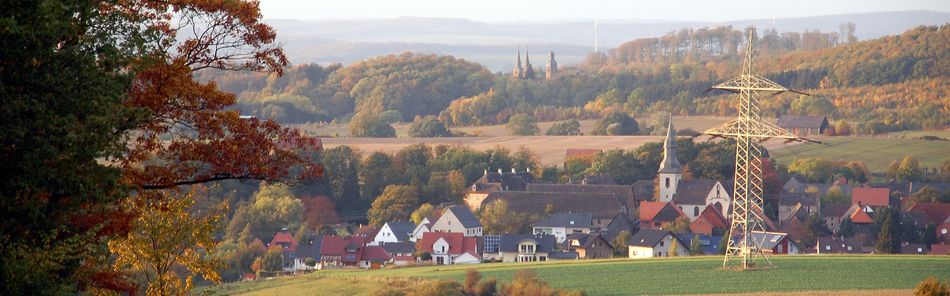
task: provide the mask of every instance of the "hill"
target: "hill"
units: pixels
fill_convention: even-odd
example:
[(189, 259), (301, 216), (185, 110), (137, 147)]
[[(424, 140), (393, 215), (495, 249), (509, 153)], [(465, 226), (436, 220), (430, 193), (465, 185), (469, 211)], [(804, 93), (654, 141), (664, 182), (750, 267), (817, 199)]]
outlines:
[(463, 280), (466, 269), (475, 268), (485, 277), (493, 277), (507, 282), (517, 270), (531, 269), (551, 285), (557, 287), (583, 290), (590, 295), (757, 293), (763, 291), (778, 293), (817, 291), (827, 294), (843, 293), (857, 295), (871, 295), (885, 291), (884, 295), (911, 294), (910, 289), (927, 276), (937, 276), (947, 281), (946, 270), (950, 270), (950, 257), (944, 256), (782, 256), (772, 257), (777, 268), (745, 272), (720, 271), (721, 256), (634, 260), (622, 259), (536, 263), (531, 264), (511, 263), (406, 268), (372, 271), (339, 270), (319, 271), (303, 276), (225, 285), (211, 289), (217, 294), (274, 295), (304, 295), (318, 290), (327, 295), (343, 295), (339, 292), (344, 286), (346, 295), (369, 295), (393, 280), (410, 278)]

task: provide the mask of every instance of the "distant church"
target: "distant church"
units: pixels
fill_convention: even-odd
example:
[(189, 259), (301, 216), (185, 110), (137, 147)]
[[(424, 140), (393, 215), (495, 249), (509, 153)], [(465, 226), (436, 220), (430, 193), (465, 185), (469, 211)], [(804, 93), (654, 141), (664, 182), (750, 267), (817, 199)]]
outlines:
[[(530, 62), (529, 54), (527, 48), (526, 49), (524, 66), (522, 66), (521, 59), (520, 48), (519, 46), (516, 65), (512, 72), (512, 78), (525, 80), (528, 79), (535, 79), (536, 77), (533, 67)], [(547, 62), (546, 79), (549, 80), (553, 78), (557, 70), (557, 63), (554, 58), (554, 54), (551, 50), (549, 62)]]

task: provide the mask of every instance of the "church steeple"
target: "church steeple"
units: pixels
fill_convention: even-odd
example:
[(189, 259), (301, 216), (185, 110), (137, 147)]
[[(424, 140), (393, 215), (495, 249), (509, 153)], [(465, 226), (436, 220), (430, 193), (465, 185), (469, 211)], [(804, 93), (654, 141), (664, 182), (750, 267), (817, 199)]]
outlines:
[(676, 156), (677, 150), (675, 133), (675, 129), (672, 123), (672, 115), (670, 117), (667, 134), (664, 143), (664, 158), (660, 164), (657, 177), (659, 187), (657, 200), (663, 202), (667, 202), (672, 200), (677, 191), (678, 182), (682, 179), (683, 169)]
[(554, 52), (552, 51), (551, 50), (549, 60), (547, 61), (546, 68), (546, 79), (549, 80), (553, 79), (554, 76), (557, 71), (557, 63), (555, 59)]
[(529, 55), (527, 45), (526, 46), (525, 66), (523, 70), (523, 76), (522, 74), (523, 79), (533, 79), (535, 78), (535, 74), (529, 60)]

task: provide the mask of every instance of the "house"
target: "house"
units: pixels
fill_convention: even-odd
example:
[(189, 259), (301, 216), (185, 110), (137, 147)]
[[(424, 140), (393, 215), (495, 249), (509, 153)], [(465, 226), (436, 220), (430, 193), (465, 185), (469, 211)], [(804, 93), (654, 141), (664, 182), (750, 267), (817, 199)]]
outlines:
[(608, 241), (613, 241), (614, 239), (620, 232), (625, 231), (632, 233), (634, 228), (635, 223), (633, 223), (628, 215), (624, 212), (620, 210), (608, 224), (606, 228), (600, 230), (600, 234), (604, 236)]
[(352, 233), (352, 236), (360, 238), (363, 242), (370, 242), (374, 240), (380, 229), (376, 227), (372, 227), (368, 225), (364, 226), (360, 226), (357, 230)]
[(726, 220), (715, 207), (706, 207), (697, 218), (690, 223), (689, 228), (692, 233), (709, 235), (718, 234), (723, 234), (729, 227), (729, 221)]
[(771, 232), (751, 231), (750, 236), (751, 240), (761, 243), (761, 249), (765, 252), (773, 254), (787, 254), (792, 255), (800, 253), (800, 249), (789, 237), (787, 233)]
[(675, 254), (679, 256), (687, 256), (689, 245), (676, 236), (671, 232), (666, 230), (646, 229), (642, 229), (635, 234), (631, 238), (628, 245), (628, 257), (636, 259), (641, 258), (661, 257), (670, 256), (670, 252), (674, 252), (675, 246)]
[(318, 269), (333, 267), (355, 267), (371, 269), (381, 268), (390, 258), (389, 254), (382, 247), (376, 246), (367, 246), (364, 238), (355, 236), (323, 236), (321, 241), (320, 252), (320, 258), (318, 262)]
[(873, 207), (866, 205), (853, 204), (847, 211), (844, 216), (850, 219), (852, 223), (857, 225), (864, 224), (873, 224), (873, 219), (870, 215), (874, 213)]
[(793, 210), (799, 215), (807, 216), (813, 213), (818, 213), (820, 208), (820, 199), (818, 193), (804, 192), (779, 192), (778, 215), (778, 221), (784, 221), (792, 214)]
[(852, 204), (867, 205), (874, 207), (883, 207), (889, 205), (890, 188), (859, 187), (851, 188), (852, 197), (851, 202)]
[(935, 255), (950, 255), (950, 244), (942, 243), (938, 244), (932, 244), (930, 247), (930, 253), (928, 254)]
[(937, 225), (936, 230), (936, 242), (950, 242), (950, 217), (949, 217), (941, 223)]
[(851, 206), (851, 204), (847, 203), (827, 203), (822, 207), (821, 211), (821, 215), (825, 223), (829, 230), (836, 233), (840, 226), (842, 219)]
[(280, 246), (283, 251), (288, 253), (292, 253), (296, 251), (297, 246), (297, 242), (289, 232), (285, 228), (283, 231), (277, 232), (270, 242), (266, 245), (269, 247)]
[(410, 236), (409, 240), (412, 242), (416, 242), (421, 239), (422, 235), (427, 232), (431, 231), (431, 227), (433, 223), (431, 221), (428, 217), (424, 217), (420, 222), (420, 223), (416, 225)]
[[(699, 239), (698, 247), (699, 246), (698, 254), (704, 254), (708, 255), (719, 254), (721, 253), (719, 243), (723, 240), (724, 235), (715, 235), (697, 234), (684, 233), (680, 234), (676, 234), (679, 239), (684, 242), (689, 244), (691, 249), (693, 245), (692, 239)], [(689, 251), (697, 251), (692, 249)]]
[(370, 245), (380, 245), (384, 243), (405, 242), (410, 241), (410, 237), (417, 226), (410, 221), (391, 221), (384, 224), (377, 233)]
[(501, 235), (484, 235), (482, 238), (482, 257), (484, 260), (495, 261), (499, 261), (501, 260), (499, 251), (501, 239)]
[(800, 174), (793, 174), (783, 185), (783, 192), (803, 192), (806, 185), (806, 180), (804, 176)]
[(913, 254), (920, 255), (927, 254), (930, 252), (925, 244), (915, 244), (911, 243), (909, 244), (903, 244), (901, 247), (901, 254), (908, 254), (915, 255)]
[(661, 227), (662, 223), (675, 221), (678, 218), (687, 216), (671, 202), (642, 202), (639, 212), (640, 228), (643, 229), (657, 229)]
[(799, 136), (806, 137), (804, 136), (822, 135), (828, 127), (829, 123), (826, 116), (789, 115), (784, 115), (778, 118), (777, 124), (778, 126), (787, 130)]
[[(508, 191), (506, 192), (493, 192), (485, 199), (480, 207), (486, 206), (497, 201), (505, 201), (510, 211), (533, 214), (543, 216), (548, 205), (556, 212), (563, 212), (590, 213), (592, 217), (592, 223), (594, 227), (603, 227), (597, 225), (606, 225), (615, 215), (619, 211), (630, 212), (624, 197), (615, 193), (603, 192), (566, 192)], [(608, 185), (575, 185), (577, 187), (600, 187)]]
[(504, 172), (500, 169), (496, 172), (490, 172), (486, 169), (482, 177), (475, 181), (463, 200), (473, 209), (477, 210), (482, 201), (487, 198), (489, 193), (501, 191), (524, 191), (526, 185), (535, 181), (533, 175), (529, 170), (518, 172), (513, 168), (511, 173)]
[(533, 235), (553, 235), (556, 239), (557, 243), (563, 243), (569, 234), (578, 233), (590, 233), (592, 225), (591, 226), (592, 217), (590, 213), (556, 213), (533, 224)]
[(863, 242), (859, 239), (852, 238), (848, 239), (828, 237), (819, 237), (817, 241), (815, 249), (818, 254), (835, 254), (848, 253), (857, 254), (865, 252)]
[(524, 262), (547, 261), (549, 254), (555, 251), (555, 238), (551, 235), (510, 234), (506, 234), (501, 236), (499, 251), (500, 256), (503, 262)]
[(314, 260), (315, 263), (320, 261), (320, 251), (322, 240), (322, 236), (320, 235), (309, 237), (307, 241), (299, 243), (292, 257), (287, 254), (288, 259), (290, 259), (290, 265), (284, 270), (289, 271), (311, 270), (315, 268), (314, 264), (307, 264), (310, 259)]
[(571, 260), (575, 260), (579, 259), (579, 255), (578, 252), (570, 251), (558, 251), (556, 252), (552, 252), (548, 254), (547, 260), (554, 261)]
[(392, 263), (396, 266), (402, 266), (410, 264), (416, 262), (415, 255), (415, 250), (416, 244), (412, 242), (395, 242), (393, 243), (384, 243), (380, 246), (389, 254)]
[(908, 207), (907, 212), (918, 211), (925, 213), (929, 221), (926, 222), (930, 223), (939, 224), (945, 222), (950, 216), (950, 203), (936, 203), (916, 202)]
[(473, 236), (466, 236), (462, 233), (458, 232), (426, 232), (418, 244), (421, 251), (428, 253), (432, 256), (432, 261), (439, 265), (466, 264), (479, 263), (481, 258), (478, 252), (477, 238)]
[(672, 195), (672, 200), (683, 212), (688, 218), (692, 221), (699, 217), (699, 214), (708, 207), (713, 207), (724, 217), (728, 217), (731, 203), (732, 181), (723, 182), (716, 180), (680, 180), (676, 186), (675, 191)]
[(562, 249), (571, 252), (576, 252), (578, 257), (577, 258), (595, 259), (608, 258), (613, 257), (613, 246), (606, 238), (599, 234), (593, 233), (571, 233), (564, 242)]
[(461, 233), (468, 237), (482, 236), (482, 226), (479, 221), (466, 206), (451, 206), (444, 209), (438, 220), (434, 222), (431, 228), (431, 232), (450, 232)]
[(586, 184), (558, 184), (532, 183), (527, 185), (526, 191), (531, 192), (547, 192), (553, 195), (573, 194), (565, 197), (570, 200), (560, 200), (551, 204), (557, 212), (584, 212), (591, 213), (593, 218), (592, 223), (593, 227), (605, 228), (613, 217), (622, 208), (608, 208), (602, 207), (592, 208), (579, 205), (576, 199), (580, 198), (582, 202), (590, 202), (590, 200), (583, 200), (583, 196), (577, 196), (585, 194), (612, 195), (611, 201), (604, 201), (598, 200), (599, 203), (607, 204), (612, 206), (618, 204), (622, 206), (624, 210), (634, 208), (641, 201), (651, 199), (651, 195), (636, 196), (632, 185), (608, 185)]

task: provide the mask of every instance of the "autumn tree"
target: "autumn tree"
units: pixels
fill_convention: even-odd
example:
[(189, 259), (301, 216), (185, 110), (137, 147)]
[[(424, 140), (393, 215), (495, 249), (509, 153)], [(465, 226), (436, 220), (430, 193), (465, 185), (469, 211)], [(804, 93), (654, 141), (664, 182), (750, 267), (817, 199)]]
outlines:
[[(425, 218), (430, 217), (435, 213), (435, 209), (432, 205), (428, 203), (423, 204), (419, 206), (420, 207), (411, 213), (410, 218), (413, 223), (418, 224)], [(435, 222), (434, 220), (429, 222)]]
[(554, 136), (575, 136), (581, 134), (580, 127), (580, 123), (575, 119), (569, 119), (571, 120), (556, 123), (551, 126), (545, 133), (545, 135)]
[(413, 121), (409, 130), (409, 135), (412, 137), (449, 137), (453, 136), (451, 131), (440, 121), (434, 116), (426, 116), (424, 117), (420, 117)]
[(309, 228), (313, 230), (318, 230), (327, 225), (337, 223), (340, 221), (332, 201), (328, 198), (324, 196), (315, 196), (311, 197), (304, 197), (300, 198), (303, 208), (303, 218)]
[(526, 296), (530, 295), (535, 296), (554, 296), (583, 295), (583, 293), (578, 291), (570, 291), (553, 288), (549, 286), (549, 284), (538, 278), (537, 274), (530, 270), (521, 270), (516, 272), (511, 282), (503, 285), (500, 290), (502, 295), (519, 296)]
[(371, 202), (362, 200), (360, 193), (359, 166), (362, 158), (358, 151), (354, 150), (350, 147), (345, 145), (323, 151), (323, 164), (326, 170), (324, 181), (329, 184), (330, 196), (338, 207), (345, 210), (360, 209), (365, 209)]
[(386, 187), (382, 194), (373, 202), (372, 206), (367, 213), (371, 225), (378, 227), (389, 221), (405, 221), (409, 219), (412, 212), (419, 200), (418, 193), (414, 187), (403, 185), (391, 185)]
[(913, 155), (908, 155), (901, 160), (896, 173), (895, 176), (897, 180), (905, 182), (918, 182), (923, 180), (923, 176), (924, 174), (919, 162)]
[(601, 120), (597, 121), (591, 135), (635, 135), (640, 133), (639, 125), (634, 119), (624, 112), (617, 111), (613, 111), (604, 116)]
[[(186, 194), (169, 191), (148, 191), (125, 200), (123, 206), (129, 207), (131, 212), (139, 213), (131, 224), (131, 230), (126, 236), (111, 240), (108, 248), (116, 256), (114, 264), (117, 269), (130, 271), (142, 278), (147, 295), (187, 295), (193, 286), (193, 279), (196, 275), (213, 282), (220, 282), (220, 278), (216, 270), (216, 260), (206, 254), (213, 252), (216, 243), (213, 234), (226, 208), (222, 205), (207, 209), (197, 208), (193, 190)], [(163, 195), (158, 197), (150, 195)]]
[(689, 218), (685, 217), (677, 217), (674, 221), (670, 222), (666, 222), (662, 223), (661, 227), (662, 229), (671, 231), (675, 233), (684, 233), (689, 230)]
[(629, 231), (625, 230), (619, 232), (612, 243), (614, 256), (622, 256), (626, 257), (628, 252), (628, 248), (629, 242), (631, 235)]

